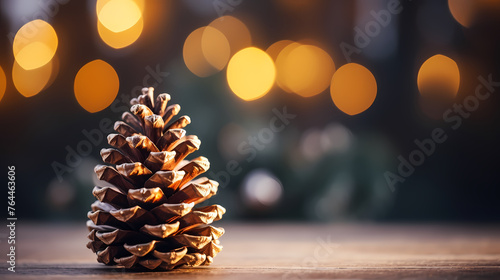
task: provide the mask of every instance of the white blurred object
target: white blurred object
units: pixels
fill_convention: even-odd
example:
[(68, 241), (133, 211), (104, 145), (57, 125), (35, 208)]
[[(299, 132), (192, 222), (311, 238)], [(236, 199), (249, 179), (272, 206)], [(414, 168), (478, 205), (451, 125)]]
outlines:
[(49, 205), (58, 208), (64, 208), (74, 201), (76, 195), (76, 191), (74, 186), (66, 181), (60, 181), (56, 178), (49, 183), (46, 193), (47, 198)]
[(88, 185), (93, 183), (95, 184), (97, 180), (98, 182), (97, 176), (94, 171), (94, 168), (99, 162), (93, 158), (88, 157), (83, 159), (81, 163), (75, 170), (75, 176), (78, 181), (84, 183), (82, 184)]
[(339, 153), (346, 152), (350, 148), (352, 141), (353, 136), (350, 130), (344, 126), (338, 123), (332, 123), (327, 126), (323, 131), (321, 137), (321, 145), (323, 150), (333, 152), (341, 152)]
[(304, 132), (301, 138), (300, 143), (300, 150), (304, 158), (309, 161), (314, 161), (318, 159), (323, 153), (321, 142), (322, 133), (319, 129), (313, 128)]
[(348, 151), (352, 144), (353, 136), (349, 129), (338, 123), (331, 123), (322, 130), (315, 128), (310, 129), (304, 132), (300, 141), (299, 148), (302, 155), (307, 161), (314, 161), (318, 160), (323, 156), (329, 153), (342, 153)]
[(69, 0), (17, 0), (13, 1), (1, 1), (0, 6), (4, 16), (9, 19), (10, 25), (10, 29), (14, 32), (16, 31), (26, 23), (36, 19), (40, 19), (50, 23), (52, 19), (60, 11), (60, 6), (66, 4)]
[(282, 196), (283, 192), (283, 188), (281, 182), (274, 176), (268, 171), (263, 169), (262, 169), (257, 169), (250, 172), (245, 178), (242, 183), (244, 200), (250, 207), (257, 208), (270, 207), (274, 205), (279, 201)]

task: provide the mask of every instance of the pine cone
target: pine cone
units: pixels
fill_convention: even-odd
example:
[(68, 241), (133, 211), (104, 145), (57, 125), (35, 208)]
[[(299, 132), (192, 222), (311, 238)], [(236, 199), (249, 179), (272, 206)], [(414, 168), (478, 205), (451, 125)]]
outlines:
[(101, 149), (103, 162), (117, 166), (97, 165), (94, 171), (103, 183), (93, 189), (93, 194), (97, 199), (88, 215), (87, 226), (90, 232), (88, 237), (91, 241), (86, 246), (97, 254), (97, 261), (109, 265), (117, 264), (129, 268), (142, 266), (151, 269), (172, 269), (185, 265), (190, 266), (209, 265), (217, 253), (221, 251), (218, 238), (224, 233), (224, 229), (208, 225), (220, 219), (225, 212), (223, 207), (216, 205), (194, 208), (195, 205), (216, 194), (218, 183), (205, 177), (196, 179), (194, 178), (209, 169), (209, 161), (204, 157), (198, 157), (188, 161), (183, 159), (199, 148), (201, 142), (195, 135), (186, 136), (183, 128), (191, 122), (189, 116), (183, 116), (168, 125), (170, 120), (180, 112), (180, 105), (166, 106), (171, 97), (163, 92), (154, 100), (153, 88), (144, 88), (140, 96), (131, 100), (131, 113), (125, 112), (122, 116), (123, 121), (117, 121), (113, 127), (119, 134), (108, 134), (108, 143), (115, 148)]

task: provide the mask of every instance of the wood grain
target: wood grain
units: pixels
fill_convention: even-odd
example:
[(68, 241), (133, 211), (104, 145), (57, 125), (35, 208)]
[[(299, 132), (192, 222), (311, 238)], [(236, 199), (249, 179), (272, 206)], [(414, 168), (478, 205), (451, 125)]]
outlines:
[(328, 225), (306, 224), (216, 224), (226, 229), (226, 234), (220, 239), (224, 249), (215, 259), (214, 264), (208, 267), (182, 269), (170, 272), (155, 272), (125, 269), (98, 264), (93, 253), (85, 247), (87, 233), (84, 223), (56, 225), (50, 224), (28, 224), (20, 222), (17, 229), (17, 264), (15, 273), (8, 272), (5, 264), (7, 245), (4, 238), (1, 243), (3, 259), (0, 272), (0, 279), (156, 279), (160, 278), (191, 279), (330, 279), (338, 278), (353, 279), (500, 279), (500, 226), (474, 225), (404, 225), (378, 224)]

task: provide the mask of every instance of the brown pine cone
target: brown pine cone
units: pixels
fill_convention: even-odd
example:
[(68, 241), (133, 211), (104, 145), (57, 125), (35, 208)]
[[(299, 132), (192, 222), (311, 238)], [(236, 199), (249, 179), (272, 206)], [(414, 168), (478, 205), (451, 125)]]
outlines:
[(102, 160), (109, 165), (97, 165), (94, 171), (103, 183), (93, 189), (93, 194), (98, 200), (91, 205), (92, 210), (88, 214), (87, 226), (90, 232), (87, 247), (97, 254), (97, 260), (107, 265), (119, 265), (129, 268), (142, 266), (151, 269), (172, 269), (185, 265), (190, 266), (209, 265), (222, 248), (218, 239), (224, 233), (224, 229), (211, 226), (212, 222), (220, 219), (225, 212), (223, 207), (216, 205), (194, 208), (198, 204), (213, 196), (217, 191), (218, 183), (205, 177), (194, 179), (199, 175), (209, 169), (209, 161), (204, 157), (198, 157), (189, 161), (185, 160), (186, 156), (199, 149), (201, 142), (195, 135), (186, 135), (184, 128), (191, 122), (189, 116), (183, 116), (169, 124), (171, 119), (179, 113), (181, 107), (177, 104), (166, 106), (171, 97), (163, 92), (154, 99), (153, 88), (144, 88), (140, 96), (131, 100), (131, 110), (122, 115), (123, 121), (116, 121), (114, 128), (119, 133), (108, 135), (108, 143), (115, 148), (101, 149)]

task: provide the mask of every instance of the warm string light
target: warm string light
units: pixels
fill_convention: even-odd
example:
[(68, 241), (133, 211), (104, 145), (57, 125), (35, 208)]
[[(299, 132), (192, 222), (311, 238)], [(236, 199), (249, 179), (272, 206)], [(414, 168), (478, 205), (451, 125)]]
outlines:
[(494, 0), (476, 0), (472, 1), (466, 0), (448, 0), (448, 5), (450, 12), (456, 21), (464, 27), (471, 27), (481, 13), (486, 11), (490, 12), (494, 10), (497, 15), (500, 13), (500, 1)]
[(336, 106), (345, 113), (349, 115), (355, 115), (363, 112), (369, 108), (373, 103), (376, 97), (377, 91), (377, 85), (375, 77), (373, 75), (368, 69), (361, 65), (354, 63), (348, 63), (338, 69), (333, 76), (330, 89), (331, 97)]
[(76, 75), (74, 83), (74, 88), (75, 96), (79, 104), (87, 111), (93, 113), (103, 110), (109, 106), (117, 96), (119, 88), (119, 78), (114, 68), (103, 60), (97, 59), (86, 64), (80, 69)]
[[(239, 97), (247, 101), (258, 99), (264, 96), (273, 85), (262, 84), (262, 80), (275, 82), (284, 91), (297, 94), (303, 97), (309, 97), (319, 94), (324, 91), (330, 86), (333, 100), (339, 109), (350, 115), (358, 114), (368, 109), (374, 101), (377, 90), (376, 81), (372, 73), (361, 65), (354, 66), (348, 65), (337, 77), (344, 76), (349, 80), (345, 81), (340, 78), (335, 79), (335, 63), (329, 54), (318, 46), (296, 42), (289, 40), (283, 40), (273, 43), (266, 51), (268, 57), (275, 65), (275, 71), (262, 71), (263, 66), (253, 68), (252, 64), (256, 63), (254, 59), (250, 57), (236, 56), (232, 57), (227, 72), (227, 78), (230, 89)], [(367, 82), (366, 86), (359, 86), (360, 81), (356, 79)], [(262, 88), (256, 89), (257, 83)], [(358, 70), (358, 66), (365, 70)]]
[(254, 100), (262, 97), (270, 90), (275, 81), (275, 67), (273, 61), (269, 55), (264, 51), (254, 47), (250, 47), (242, 50), (235, 54), (230, 61), (227, 70), (227, 80), (230, 88), (240, 98), (247, 101)]
[[(342, 111), (350, 115), (358, 114), (368, 109), (374, 101), (377, 91), (376, 81), (372, 73), (361, 65), (350, 63), (341, 67), (342, 72), (337, 74), (334, 60), (326, 51), (314, 44), (284, 40), (273, 43), (265, 52), (252, 46), (252, 39), (248, 27), (240, 20), (232, 16), (223, 16), (216, 19), (206, 26), (194, 30), (186, 39), (183, 50), (184, 62), (190, 71), (200, 77), (206, 77), (221, 71), (227, 67), (227, 81), (230, 89), (239, 97), (247, 101), (258, 99), (266, 95), (275, 82), (285, 92), (298, 94), (303, 97), (311, 97), (321, 93), (329, 87), (333, 102)], [(17, 90), (26, 97), (35, 95), (48, 86), (54, 80), (56, 73), (53, 60), (58, 46), (57, 34), (50, 24), (42, 20), (34, 20), (26, 24), (18, 30), (13, 43), (15, 62), (12, 69), (12, 79)], [(143, 11), (144, 13), (145, 0), (98, 0), (96, 4), (97, 24), (99, 35), (105, 43), (116, 49), (128, 46), (139, 38), (144, 28)], [(418, 88), (422, 96), (437, 92), (444, 92), (456, 96), (460, 81), (458, 67), (454, 61), (442, 55), (437, 55), (428, 59), (421, 67), (417, 79)], [(82, 90), (83, 86), (77, 86), (80, 75), (88, 80), (96, 80), (98, 76), (82, 75), (90, 71), (84, 71), (94, 61), (81, 68), (75, 79), (75, 95), (81, 106), (91, 112), (97, 112), (107, 107), (112, 101), (113, 94), (98, 94), (99, 91)], [(450, 11), (456, 20), (465, 26), (469, 26), (474, 12), (479, 7), (485, 7), (488, 1), (482, 1), (472, 4), (456, 0), (448, 0)], [(112, 89), (118, 88), (118, 78), (114, 69), (108, 64), (99, 60), (100, 67), (95, 66), (111, 77), (109, 84)], [(6, 81), (0, 84), (0, 99), (5, 92)], [(5, 81), (5, 74), (0, 72), (0, 82)], [(357, 78), (365, 82), (356, 82)], [(88, 101), (95, 98), (96, 102)]]
[[(58, 62), (54, 60), (58, 44), (57, 34), (50, 24), (42, 20), (37, 19), (27, 23), (18, 30), (13, 40), (13, 51), (15, 59), (12, 69), (12, 80), (18, 92), (27, 97), (34, 96), (47, 87), (53, 82), (58, 72)], [(142, 15), (144, 7), (144, 0), (98, 0), (96, 4), (96, 11), (98, 18), (98, 30), (103, 41), (113, 48), (123, 48), (135, 42), (143, 30), (143, 20)], [(80, 105), (90, 112), (96, 112), (107, 108), (117, 95), (119, 85), (117, 73), (110, 65), (100, 60), (96, 60), (85, 65), (78, 73), (75, 79), (75, 95)], [(0, 99), (5, 94), (6, 81), (3, 69), (0, 81), (5, 80), (0, 86)]]
[(283, 49), (294, 42), (295, 41), (287, 40), (282, 40), (274, 43), (267, 48), (266, 53), (268, 53), (271, 58), (276, 62), (276, 60)]
[(15, 61), (13, 66), (12, 73), (12, 79), (15, 87), (19, 93), (26, 97), (30, 97), (37, 94), (47, 87), (51, 77), (53, 69), (53, 62), (51, 61), (41, 67), (35, 69), (27, 70), (23, 68)]
[[(142, 13), (139, 7), (134, 1), (130, 0), (109, 0), (101, 6), (100, 5), (96, 6), (96, 10), (99, 22), (106, 28), (113, 32), (118, 33), (126, 30), (130, 28), (136, 24), (142, 17)], [(104, 0), (99, 0), (102, 2)]]
[[(227, 80), (230, 88), (238, 97), (248, 101), (261, 98), (267, 93), (275, 82), (285, 91), (298, 94), (303, 97), (309, 97), (319, 94), (328, 88), (332, 76), (335, 71), (335, 65), (330, 55), (318, 46), (285, 40), (277, 42), (266, 50), (268, 54), (259, 49), (251, 47), (251, 35), (245, 24), (233, 16), (224, 16), (213, 21), (209, 25), (195, 30), (186, 39), (183, 50), (184, 61), (191, 72), (201, 77), (207, 77), (222, 70), (227, 66)], [(98, 0), (96, 4), (96, 12), (98, 19), (98, 31), (103, 41), (113, 48), (123, 48), (135, 42), (142, 32), (144, 1), (132, 0)], [(51, 63), (36, 71), (23, 71), (14, 64), (13, 77), (16, 87), (24, 96), (33, 96), (47, 86), (51, 75)], [(90, 63), (81, 68), (75, 79), (75, 95), (81, 106), (90, 112), (97, 112), (107, 107), (112, 101), (109, 94), (98, 94), (99, 91), (84, 90), (78, 80), (94, 80), (100, 77), (80, 74), (92, 72), (85, 70)], [(45, 55), (45, 59), (39, 59), (38, 65), (53, 58), (49, 55), (57, 49), (57, 36), (49, 24), (34, 22), (41, 27), (44, 35), (33, 40), (38, 45), (46, 45), (52, 48), (42, 47), (40, 53)], [(20, 43), (14, 50), (22, 62), (27, 53), (33, 55), (28, 46), (28, 51), (23, 51)], [(24, 86), (22, 81), (28, 78), (37, 82)], [(111, 78), (109, 83), (113, 89), (118, 87), (118, 82), (113, 86), (115, 79)], [(117, 80), (116, 72), (107, 64), (113, 70), (102, 73), (113, 73)], [(98, 101), (92, 102), (93, 97)], [(121, 15), (117, 16), (119, 10)]]
[(58, 44), (58, 40), (57, 35), (53, 27), (48, 23), (42, 20), (37, 19), (29, 22), (22, 26), (17, 32), (14, 38), (13, 45), (13, 51), (15, 59), (19, 66), (27, 70), (32, 70), (43, 66), (50, 62), (54, 56), (56, 52)]
[[(300, 44), (292, 41), (291, 43), (283, 47), (283, 48), (278, 54), (275, 61), (277, 69), (277, 78), (276, 83), (280, 88), (286, 92), (291, 93), (292, 93), (292, 89), (289, 88), (287, 84), (287, 77), (286, 75), (287, 69), (285, 69), (288, 59), (290, 52), (299, 46), (300, 46)], [(289, 70), (288, 71), (293, 71), (293, 69)]]
[(291, 44), (285, 48), (279, 55), (276, 62), (278, 70), (278, 78), (281, 86), (286, 89), (303, 97), (310, 97), (319, 94), (328, 88), (332, 76), (335, 70), (335, 66), (333, 61), (329, 54), (317, 46), (311, 45), (302, 45), (297, 43)]
[(135, 42), (141, 35), (144, 27), (143, 13), (145, 4), (145, 0), (98, 0), (96, 4), (97, 24), (97, 28), (99, 35), (104, 42), (111, 47), (117, 49), (123, 48), (128, 46)]
[(37, 94), (47, 87), (55, 78), (58, 72), (53, 70), (58, 68), (54, 66), (54, 60), (58, 45), (58, 38), (55, 30), (50, 24), (42, 20), (38, 19), (29, 22), (22, 26), (17, 32), (14, 38), (13, 45), (13, 52), (15, 60), (12, 69), (12, 80), (17, 91), (27, 98)]
[(104, 25), (98, 20), (97, 27), (99, 35), (104, 42), (109, 46), (115, 49), (123, 48), (128, 46), (135, 42), (140, 36), (143, 30), (144, 26), (144, 22), (142, 17), (131, 27), (121, 32), (116, 33), (104, 27)]
[(456, 62), (450, 58), (441, 54), (437, 54), (426, 60), (421, 66), (418, 73), (417, 80), (418, 89), (422, 96), (427, 97), (445, 97), (452, 98), (456, 96), (458, 92), (460, 84), (460, 74), (458, 66)]
[(348, 64), (343, 66), (340, 73), (336, 74), (334, 61), (328, 53), (319, 47), (311, 44), (303, 44), (289, 40), (282, 40), (271, 45), (266, 51), (275, 61), (277, 74), (276, 83), (283, 90), (290, 93), (295, 93), (303, 97), (310, 97), (319, 94), (324, 91), (330, 86), (331, 97), (337, 107), (346, 114), (353, 115), (358, 114), (368, 109), (372, 104), (376, 96), (377, 88), (376, 81), (373, 75), (369, 70), (358, 64)]
[(3, 97), (5, 93), (6, 89), (7, 82), (6, 77), (4, 70), (0, 66), (0, 102)]
[(294, 41), (288, 40), (282, 40), (276, 42), (271, 45), (266, 49), (266, 53), (272, 58), (275, 64), (277, 72), (276, 83), (276, 85), (286, 92), (291, 93), (291, 92), (284, 84), (280, 82), (280, 78), (279, 74), (282, 71), (278, 69), (281, 68), (281, 64), (277, 64), (276, 62), (278, 57), (284, 48), (293, 43), (294, 43)]
[(251, 46), (251, 36), (249, 31), (245, 24), (239, 20), (231, 16), (224, 16), (213, 21), (207, 26), (201, 27), (191, 32), (184, 42), (183, 51), (184, 62), (189, 70), (194, 74), (200, 77), (207, 77), (219, 72), (224, 69), (227, 65), (230, 57), (243, 48)]
[(252, 45), (252, 40), (250, 32), (246, 25), (238, 19), (232, 16), (223, 16), (212, 21), (208, 26), (212, 27), (220, 31), (226, 38), (229, 44), (230, 48), (230, 56), (243, 49)]
[(185, 64), (191, 72), (200, 77), (207, 77), (222, 70), (226, 65), (229, 59), (229, 55), (230, 49), (229, 44), (225, 36), (218, 30), (209, 26), (208, 26), (195, 29), (186, 39), (183, 49), (183, 56)]

